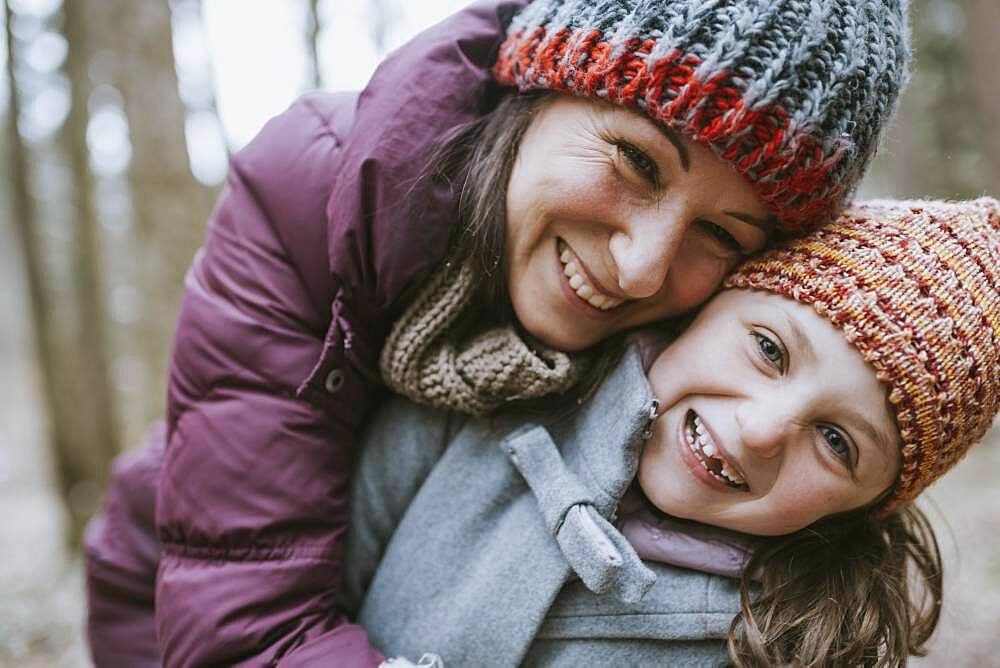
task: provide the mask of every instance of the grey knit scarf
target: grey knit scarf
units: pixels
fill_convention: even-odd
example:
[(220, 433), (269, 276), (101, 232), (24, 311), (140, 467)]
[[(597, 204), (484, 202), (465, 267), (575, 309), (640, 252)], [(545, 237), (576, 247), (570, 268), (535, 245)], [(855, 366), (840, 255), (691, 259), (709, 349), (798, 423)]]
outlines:
[(383, 379), (392, 390), (420, 403), (477, 416), (488, 415), (506, 403), (566, 392), (579, 380), (588, 365), (587, 357), (567, 354), (524, 339), (512, 325), (486, 327), (478, 331), (454, 327), (474, 296), (475, 284), (471, 262), (451, 259), (442, 263), (430, 276), (412, 303), (394, 325), (382, 351), (380, 365)]

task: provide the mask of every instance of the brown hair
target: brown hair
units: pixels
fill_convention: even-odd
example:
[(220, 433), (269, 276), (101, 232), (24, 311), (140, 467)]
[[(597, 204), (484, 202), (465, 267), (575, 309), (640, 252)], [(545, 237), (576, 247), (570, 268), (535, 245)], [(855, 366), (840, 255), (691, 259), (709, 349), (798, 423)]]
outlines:
[[(459, 221), (451, 237), (449, 257), (473, 257), (475, 293), (472, 303), (478, 305), (464, 314), (458, 326), (510, 323), (517, 324), (507, 288), (507, 268), (504, 264), (507, 190), (522, 138), (539, 110), (558, 94), (546, 91), (509, 93), (500, 99), (492, 111), (469, 123), (456, 127), (442, 138), (439, 150), (432, 155), (424, 176), (449, 185), (456, 197)], [(509, 404), (505, 409), (543, 413), (579, 405), (578, 400), (591, 394), (619, 359), (624, 349), (625, 333), (607, 338), (587, 353), (588, 370), (569, 394)]]
[(913, 505), (885, 516), (873, 515), (869, 509), (828, 517), (794, 534), (762, 540), (745, 569), (741, 583), (741, 610), (731, 624), (728, 645), (731, 660), (738, 666), (904, 666), (909, 655), (923, 656), (925, 644), (937, 626), (943, 594), (942, 564), (937, 540), (927, 517)]
[(506, 199), (508, 185), (522, 139), (536, 113), (550, 94), (542, 93), (506, 94), (492, 111), (469, 123), (457, 127), (445, 136), (429, 164), (428, 177), (447, 184), (455, 194), (460, 222), (453, 232), (450, 255), (474, 258), (478, 303), (483, 304), (498, 321), (510, 318), (505, 269), (503, 262), (505, 245)]

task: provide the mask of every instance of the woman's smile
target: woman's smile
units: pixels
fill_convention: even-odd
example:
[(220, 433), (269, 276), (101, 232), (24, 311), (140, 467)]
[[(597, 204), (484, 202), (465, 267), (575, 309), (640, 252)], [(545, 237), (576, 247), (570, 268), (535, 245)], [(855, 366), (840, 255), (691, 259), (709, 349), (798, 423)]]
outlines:
[(556, 243), (559, 276), (568, 302), (588, 317), (599, 320), (608, 320), (614, 318), (627, 300), (611, 295), (599, 280), (594, 278), (592, 273), (585, 264), (562, 239), (557, 238)]

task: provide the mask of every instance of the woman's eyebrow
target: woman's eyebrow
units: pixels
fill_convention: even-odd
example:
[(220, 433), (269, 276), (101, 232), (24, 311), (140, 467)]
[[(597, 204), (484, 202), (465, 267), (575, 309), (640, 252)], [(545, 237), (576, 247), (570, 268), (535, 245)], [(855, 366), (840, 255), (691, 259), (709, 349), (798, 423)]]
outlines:
[[(690, 172), (690, 154), (678, 135), (665, 125), (656, 122), (643, 114), (629, 110), (634, 115), (654, 128), (672, 144), (679, 156), (682, 168), (686, 172)], [(738, 211), (723, 211), (724, 214), (760, 229), (769, 237), (778, 223), (773, 215), (763, 219)]]
[(677, 134), (661, 123), (655, 121), (645, 114), (635, 109), (627, 108), (624, 110), (635, 118), (652, 127), (670, 142), (678, 153), (683, 171), (690, 172), (690, 156), (685, 146)]
[(686, 148), (677, 135), (671, 130), (664, 125), (652, 121), (646, 118), (649, 123), (674, 146), (679, 155), (682, 168), (686, 172), (690, 172), (690, 157)]

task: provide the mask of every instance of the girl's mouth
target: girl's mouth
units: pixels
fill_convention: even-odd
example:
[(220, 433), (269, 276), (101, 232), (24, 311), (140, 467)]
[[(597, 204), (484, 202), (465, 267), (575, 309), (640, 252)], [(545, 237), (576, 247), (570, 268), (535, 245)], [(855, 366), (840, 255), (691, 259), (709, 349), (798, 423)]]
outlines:
[(578, 297), (581, 304), (603, 313), (610, 311), (625, 303), (624, 299), (616, 298), (601, 291), (589, 278), (585, 269), (579, 259), (562, 239), (557, 239), (557, 251), (564, 275), (572, 292)]
[(702, 422), (700, 417), (693, 410), (689, 410), (685, 418), (684, 435), (688, 446), (704, 469), (715, 478), (730, 487), (742, 491), (749, 491), (749, 487), (735, 465), (727, 460), (708, 429)]

